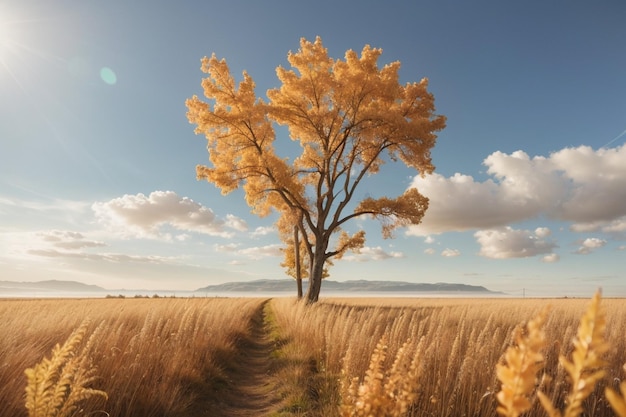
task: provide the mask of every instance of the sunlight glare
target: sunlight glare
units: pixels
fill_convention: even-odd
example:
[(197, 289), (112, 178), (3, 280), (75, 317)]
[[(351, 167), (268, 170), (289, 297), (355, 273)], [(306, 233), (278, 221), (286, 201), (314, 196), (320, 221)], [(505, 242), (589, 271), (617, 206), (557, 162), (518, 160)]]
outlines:
[(18, 45), (17, 38), (18, 40), (17, 26), (8, 14), (4, 10), (0, 10), (0, 65), (8, 68), (8, 60), (10, 55), (15, 53)]

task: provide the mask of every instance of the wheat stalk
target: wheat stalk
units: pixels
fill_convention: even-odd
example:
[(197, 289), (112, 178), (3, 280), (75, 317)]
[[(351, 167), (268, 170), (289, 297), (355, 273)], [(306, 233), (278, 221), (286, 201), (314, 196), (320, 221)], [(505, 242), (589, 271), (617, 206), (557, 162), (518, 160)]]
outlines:
[(605, 314), (601, 306), (601, 292), (597, 291), (593, 298), (589, 307), (581, 319), (576, 336), (573, 341), (574, 347), (571, 361), (560, 355), (559, 362), (569, 375), (571, 386), (570, 392), (567, 398), (567, 404), (563, 414), (555, 408), (547, 396), (539, 391), (538, 395), (542, 405), (550, 417), (577, 417), (583, 412), (582, 403), (593, 391), (598, 381), (606, 374), (601, 368), (606, 365), (601, 356), (608, 351), (609, 346), (604, 337), (606, 322)]
[(343, 394), (341, 412), (341, 417), (390, 417), (404, 415), (417, 397), (419, 384), (419, 376), (422, 369), (421, 364), (421, 355), (423, 344), (423, 339), (417, 347), (411, 340), (407, 340), (398, 350), (393, 363), (388, 373), (385, 372), (384, 365), (388, 353), (387, 337), (383, 334), (371, 356), (369, 367), (365, 375), (363, 382), (359, 384), (359, 377), (350, 378), (348, 384), (343, 384)]
[[(28, 383), (25, 390), (26, 394), (25, 405), (30, 417), (68, 417), (73, 415), (80, 402), (93, 396), (99, 396), (107, 398), (107, 394), (103, 391), (92, 389), (86, 386), (95, 380), (95, 368), (90, 366), (86, 349), (78, 356), (78, 349), (86, 333), (89, 323), (86, 319), (70, 336), (62, 346), (58, 344), (52, 349), (51, 359), (45, 358), (33, 367), (25, 370)], [(90, 346), (89, 342), (86, 347)]]
[(537, 381), (537, 374), (543, 368), (544, 358), (542, 351), (546, 343), (545, 333), (543, 326), (546, 320), (548, 309), (546, 308), (536, 317), (527, 323), (525, 333), (520, 326), (514, 332), (515, 345), (509, 347), (503, 356), (504, 362), (496, 366), (497, 377), (502, 382), (501, 389), (497, 396), (499, 404), (497, 411), (500, 415), (511, 417), (517, 417), (532, 407), (529, 397), (534, 391)]
[[(615, 412), (619, 417), (626, 417), (626, 382), (621, 382), (620, 387), (621, 394), (609, 388), (605, 389), (605, 395), (611, 406)], [(623, 368), (626, 372), (626, 364), (624, 364)]]

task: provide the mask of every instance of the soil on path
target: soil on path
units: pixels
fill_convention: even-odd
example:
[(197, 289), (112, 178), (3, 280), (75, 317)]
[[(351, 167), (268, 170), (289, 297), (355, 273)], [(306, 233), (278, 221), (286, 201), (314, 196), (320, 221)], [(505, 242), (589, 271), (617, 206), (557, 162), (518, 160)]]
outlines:
[(220, 403), (214, 417), (240, 417), (251, 416), (258, 417), (277, 414), (281, 401), (280, 394), (277, 389), (278, 383), (275, 375), (277, 363), (273, 359), (274, 342), (270, 336), (265, 309), (270, 300), (262, 302), (250, 321), (249, 333), (241, 339), (238, 345), (238, 352), (232, 363), (227, 370), (228, 376), (228, 385), (220, 394)]

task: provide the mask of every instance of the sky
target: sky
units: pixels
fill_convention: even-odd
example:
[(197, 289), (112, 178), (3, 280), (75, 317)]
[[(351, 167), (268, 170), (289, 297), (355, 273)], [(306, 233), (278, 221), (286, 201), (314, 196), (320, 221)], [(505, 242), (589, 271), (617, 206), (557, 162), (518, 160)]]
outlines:
[[(185, 99), (202, 95), (200, 61), (205, 55), (225, 58), (237, 80), (245, 69), (256, 82), (258, 97), (279, 86), (274, 68), (288, 65), (287, 53), (298, 50), (300, 39), (320, 36), (331, 57), (341, 59), (349, 48), (358, 52), (366, 45), (383, 49), (380, 66), (399, 60), (401, 83), (429, 78), (429, 91), (435, 95), (436, 112), (448, 118), (432, 152), (436, 172), (423, 178), (399, 164), (386, 164), (380, 174), (366, 179), (361, 197), (395, 196), (414, 186), (431, 201), (421, 225), (397, 230), (392, 239), (383, 239), (379, 223), (359, 218), (349, 227), (366, 230), (366, 245), (359, 254), (350, 254), (330, 268), (330, 279), (341, 281), (361, 279), (474, 284), (515, 296), (591, 296), (600, 287), (606, 297), (626, 296), (626, 3), (620, 0), (590, 1), (372, 1), (188, 1), (0, 0), (0, 281), (74, 280), (110, 289), (191, 290), (222, 282), (285, 278), (279, 240), (272, 225), (276, 217), (259, 218), (251, 214), (239, 190), (224, 197), (214, 185), (195, 180), (195, 165), (209, 163), (205, 140), (186, 119)], [(277, 130), (276, 152), (289, 152), (291, 142), (284, 129)]]

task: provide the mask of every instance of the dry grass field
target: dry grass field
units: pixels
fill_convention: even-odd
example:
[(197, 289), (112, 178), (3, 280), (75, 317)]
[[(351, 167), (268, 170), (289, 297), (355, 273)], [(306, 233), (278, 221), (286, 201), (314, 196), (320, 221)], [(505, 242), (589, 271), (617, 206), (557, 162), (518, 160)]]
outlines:
[(90, 299), (86, 300), (5, 300), (0, 302), (0, 315), (3, 319), (0, 328), (0, 416), (5, 417), (27, 416), (24, 405), (25, 369), (32, 367), (50, 353), (55, 344), (64, 342), (75, 329), (87, 318), (90, 323), (86, 332), (91, 344), (88, 354), (97, 376), (91, 386), (107, 393), (108, 400), (97, 397), (87, 402), (84, 409), (92, 411), (103, 410), (111, 416), (169, 416), (214, 415), (213, 411), (222, 407), (213, 393), (228, 384), (226, 372), (229, 365), (237, 362), (238, 344), (245, 340), (251, 317), (258, 313), (263, 301), (251, 299)]
[(626, 416), (623, 398), (626, 356), (626, 301), (609, 299), (444, 299), (330, 299), (309, 307), (290, 298), (241, 299), (101, 299), (79, 300), (0, 300), (0, 333), (0, 417), (65, 415), (53, 410), (36, 414), (25, 403), (45, 400), (44, 388), (35, 388), (32, 375), (55, 362), (54, 348), (58, 343), (57, 356), (73, 338), (72, 332), (82, 327), (85, 336), (74, 342), (66, 368), (59, 368), (54, 384), (67, 386), (54, 394), (63, 402), (74, 392), (77, 405), (71, 415), (116, 416), (454, 416)]

